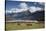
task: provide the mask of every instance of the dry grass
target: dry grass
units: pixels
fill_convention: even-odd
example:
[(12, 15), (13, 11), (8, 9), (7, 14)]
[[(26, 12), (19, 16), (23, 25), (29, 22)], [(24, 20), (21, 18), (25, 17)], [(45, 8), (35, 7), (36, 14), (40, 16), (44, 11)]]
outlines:
[[(28, 29), (35, 29), (40, 28), (44, 28), (44, 24), (42, 23), (19, 23), (11, 22), (7, 22), (6, 25), (6, 30), (17, 30)], [(31, 24), (32, 25), (27, 25), (27, 24)]]

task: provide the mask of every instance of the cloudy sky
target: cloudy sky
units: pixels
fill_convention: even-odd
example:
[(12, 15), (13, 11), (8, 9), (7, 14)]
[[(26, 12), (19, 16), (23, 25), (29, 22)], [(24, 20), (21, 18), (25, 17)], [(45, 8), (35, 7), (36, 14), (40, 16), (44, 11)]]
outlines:
[(33, 13), (34, 12), (43, 10), (44, 6), (44, 3), (42, 2), (28, 2), (24, 1), (26, 2), (22, 1), (6, 1), (6, 13), (12, 13), (12, 12), (16, 13), (25, 11), (29, 9), (29, 11)]

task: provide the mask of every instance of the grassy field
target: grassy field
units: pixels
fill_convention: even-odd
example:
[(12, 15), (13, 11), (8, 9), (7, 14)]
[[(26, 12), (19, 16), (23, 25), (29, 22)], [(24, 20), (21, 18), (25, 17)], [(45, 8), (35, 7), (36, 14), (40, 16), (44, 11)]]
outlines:
[(17, 30), (28, 29), (35, 29), (44, 28), (44, 24), (40, 23), (19, 23), (7, 22), (6, 25), (6, 30)]

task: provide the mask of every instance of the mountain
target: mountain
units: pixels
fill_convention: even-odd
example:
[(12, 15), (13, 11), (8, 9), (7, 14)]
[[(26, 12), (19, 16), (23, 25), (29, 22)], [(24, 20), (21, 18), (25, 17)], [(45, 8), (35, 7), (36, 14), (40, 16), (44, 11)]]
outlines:
[(28, 20), (28, 18), (31, 14), (32, 13), (28, 10), (26, 11), (21, 12), (17, 13), (14, 13), (8, 14), (7, 13), (6, 18), (11, 17), (9, 18), (13, 18), (17, 20), (18, 20), (22, 19), (20, 20)]
[(42, 11), (37, 11), (33, 13), (31, 13), (28, 9), (27, 11), (19, 12), (20, 13), (15, 13), (7, 14), (6, 16), (6, 20), (42, 20), (43, 19), (44, 21), (44, 10)]
[(32, 13), (32, 19), (33, 17), (32, 21), (34, 19), (35, 20), (44, 21), (44, 19), (45, 13), (44, 15), (44, 10), (42, 11), (37, 11), (34, 13)]

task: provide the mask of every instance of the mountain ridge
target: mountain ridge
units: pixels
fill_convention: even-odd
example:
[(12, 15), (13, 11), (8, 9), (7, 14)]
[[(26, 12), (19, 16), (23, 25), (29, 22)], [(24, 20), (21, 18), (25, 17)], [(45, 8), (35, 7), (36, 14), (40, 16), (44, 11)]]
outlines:
[[(28, 10), (26, 11), (24, 11), (19, 13), (15, 13), (9, 14), (10, 16), (8, 17), (10, 17), (9, 19), (6, 15), (7, 21), (8, 19), (11, 20), (13, 19), (14, 20), (38, 20), (39, 16), (40, 17), (44, 17), (44, 10), (42, 11), (37, 11), (33, 13), (32, 13)], [(10, 19), (10, 18), (11, 18), (12, 19)], [(43, 19), (44, 19), (45, 18), (43, 18)]]

